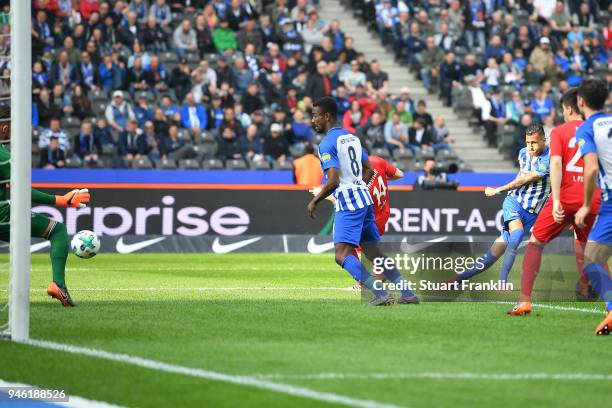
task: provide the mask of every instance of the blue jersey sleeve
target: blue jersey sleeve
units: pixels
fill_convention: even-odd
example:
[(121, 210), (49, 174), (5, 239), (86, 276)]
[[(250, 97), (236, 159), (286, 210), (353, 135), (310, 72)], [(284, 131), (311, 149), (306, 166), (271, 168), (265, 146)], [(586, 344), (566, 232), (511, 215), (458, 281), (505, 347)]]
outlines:
[(548, 176), (550, 171), (549, 156), (548, 154), (544, 154), (538, 158), (538, 163), (536, 168), (534, 169), (539, 175), (544, 176)]
[(324, 140), (319, 147), (319, 154), (321, 162), (322, 167), (324, 171), (330, 168), (340, 168), (340, 166), (337, 154), (337, 147), (328, 141)]
[(595, 144), (594, 139), (593, 127), (591, 122), (586, 122), (576, 130), (575, 136), (582, 156), (583, 156), (589, 153), (597, 153), (597, 149)]
[(365, 149), (362, 146), (362, 155), (361, 162), (363, 163), (369, 160), (369, 157)]

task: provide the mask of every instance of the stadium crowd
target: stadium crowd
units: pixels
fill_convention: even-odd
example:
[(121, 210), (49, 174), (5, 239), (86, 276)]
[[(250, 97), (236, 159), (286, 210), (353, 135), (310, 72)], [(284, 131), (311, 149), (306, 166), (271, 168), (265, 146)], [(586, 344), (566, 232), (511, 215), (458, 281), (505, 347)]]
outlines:
[(408, 0), (390, 1), (349, 0), (373, 30), (378, 32), (383, 43), (394, 50), (396, 59), (410, 66), (431, 93), (437, 93), (446, 105), (475, 116), (474, 129), (481, 129), (487, 143), (506, 151), (513, 160), (524, 143), (524, 130), (533, 123), (541, 122), (548, 132), (562, 120), (559, 101), (560, 95), (570, 87), (577, 86), (585, 77), (594, 76), (611, 79), (609, 71), (612, 45), (612, 20), (610, 16), (611, 3), (606, 0)]
[[(311, 102), (324, 95), (333, 95), (339, 103), (341, 125), (356, 132), (368, 148), (380, 154), (407, 159), (448, 151), (454, 142), (442, 117), (431, 118), (424, 101), (413, 101), (409, 89), (388, 90), (388, 77), (377, 61), (367, 61), (352, 38), (344, 34), (339, 21), (322, 21), (314, 1), (296, 0), (33, 0), (33, 122), (36, 160), (42, 168), (78, 167), (161, 168), (292, 168), (292, 160), (312, 151), (321, 137), (310, 129)], [(612, 36), (607, 2), (531, 0), (524, 1), (478, 0), (351, 0), (354, 8), (398, 58), (419, 76), (426, 88), (467, 117), (477, 112), (472, 124), (484, 134), (488, 144), (513, 153), (522, 142), (522, 130), (539, 120), (549, 129), (561, 119), (557, 113), (559, 94), (588, 75), (607, 75)], [(3, 36), (4, 53), (10, 48), (10, 36)], [(8, 18), (3, 19), (2, 33), (9, 34)], [(10, 72), (10, 64), (0, 66), (5, 78)], [(6, 78), (0, 86), (8, 89)], [(404, 160), (408, 167), (415, 160)]]
[[(388, 152), (398, 150), (409, 156), (422, 148), (440, 150), (449, 148), (450, 137), (441, 117), (435, 123), (422, 102), (415, 103), (406, 88), (392, 100), (388, 87), (388, 77), (377, 61), (368, 61), (355, 47), (353, 39), (343, 33), (339, 21), (322, 21), (314, 1), (256, 0), (33, 0), (33, 122), (36, 160), (41, 168), (81, 167), (156, 168), (292, 168), (292, 160), (312, 151), (320, 139), (309, 127), (312, 102), (325, 95), (334, 95), (340, 107), (339, 121), (357, 133), (368, 148)], [(8, 23), (3, 25), (4, 33), (9, 31)]]

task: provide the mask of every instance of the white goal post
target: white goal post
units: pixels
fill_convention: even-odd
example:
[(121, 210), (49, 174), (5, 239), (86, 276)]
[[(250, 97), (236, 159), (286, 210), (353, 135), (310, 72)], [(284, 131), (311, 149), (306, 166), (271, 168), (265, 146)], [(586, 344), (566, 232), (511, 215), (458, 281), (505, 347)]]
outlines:
[(31, 155), (32, 149), (31, 100), (32, 96), (31, 71), (31, 0), (11, 0), (11, 132), (11, 184), (10, 193), (11, 207), (10, 242), (9, 322), (9, 335), (13, 341), (26, 341), (29, 337), (30, 253), (31, 205)]

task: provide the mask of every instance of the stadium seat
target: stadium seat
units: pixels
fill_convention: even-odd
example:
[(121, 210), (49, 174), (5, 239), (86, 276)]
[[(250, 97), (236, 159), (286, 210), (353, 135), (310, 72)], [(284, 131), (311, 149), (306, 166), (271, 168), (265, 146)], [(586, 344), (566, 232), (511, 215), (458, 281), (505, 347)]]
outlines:
[(67, 157), (65, 161), (65, 167), (68, 168), (78, 168), (82, 167), (82, 163), (81, 159), (77, 156), (73, 156), (71, 157)]
[(429, 147), (427, 147), (421, 149), (421, 156), (424, 160), (429, 159), (433, 159), (435, 158), (435, 154), (433, 148)]
[(173, 63), (178, 64), (178, 59), (177, 55), (173, 52), (167, 51), (169, 52), (164, 52), (159, 55), (160, 59), (160, 62), (166, 65), (169, 63)]
[(199, 135), (197, 142), (202, 143), (216, 143), (216, 139), (214, 135), (211, 132), (205, 131)]
[(289, 170), (293, 171), (293, 166), (291, 162), (287, 161), (279, 162), (280, 161), (275, 161), (273, 164), (273, 168), (276, 170)]
[(391, 157), (389, 152), (387, 148), (375, 148), (371, 150), (371, 155), (375, 155), (380, 157), (384, 159), (388, 159)]
[(189, 131), (184, 129), (182, 129), (178, 131), (178, 139), (187, 142), (192, 142), (192, 137)]
[(414, 156), (413, 152), (409, 149), (400, 148), (396, 149), (395, 149), (393, 153), (393, 157), (398, 160), (404, 159), (413, 158)]
[(214, 158), (210, 158), (212, 159), (207, 159), (202, 162), (202, 168), (210, 170), (217, 170), (224, 169), (225, 167), (222, 161), (218, 159)]
[(243, 170), (248, 169), (248, 168), (244, 160), (240, 159), (231, 159), (226, 162), (226, 168), (228, 169), (239, 170)]
[(178, 167), (181, 169), (186, 169), (191, 170), (200, 169), (201, 167), (200, 162), (196, 159), (180, 159), (178, 163)]
[(103, 102), (95, 105), (94, 106), (94, 114), (97, 116), (104, 116), (107, 105), (105, 102)]
[(298, 148), (291, 146), (289, 148), (289, 152), (292, 157), (297, 158), (301, 157), (303, 155), (301, 150)]
[(435, 154), (436, 161), (447, 160), (457, 160), (458, 158), (457, 154), (452, 150), (448, 149), (444, 149), (439, 151)]
[(63, 118), (61, 121), (61, 127), (67, 131), (68, 132), (72, 131), (72, 130), (76, 129), (77, 131), (80, 130), (81, 122), (79, 118), (70, 116), (72, 117)]
[(251, 162), (251, 169), (254, 170), (271, 170), (271, 167), (269, 162), (265, 161), (260, 161), (256, 162)]
[(175, 160), (169, 159), (165, 158), (167, 159), (161, 159), (157, 161), (157, 167), (161, 169), (176, 169), (177, 165)]
[(132, 162), (132, 168), (135, 169), (152, 169), (153, 165), (149, 158), (145, 157), (140, 157), (142, 158), (134, 159)]

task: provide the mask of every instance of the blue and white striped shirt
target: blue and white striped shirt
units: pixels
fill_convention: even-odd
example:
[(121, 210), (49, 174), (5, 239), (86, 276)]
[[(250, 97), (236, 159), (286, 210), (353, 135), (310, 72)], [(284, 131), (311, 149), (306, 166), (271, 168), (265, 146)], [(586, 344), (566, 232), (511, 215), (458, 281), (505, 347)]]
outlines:
[(541, 179), (512, 190), (508, 192), (508, 195), (514, 197), (519, 204), (528, 212), (537, 214), (542, 208), (551, 190), (549, 172), (550, 172), (549, 157), (549, 148), (547, 147), (541, 155), (533, 157), (529, 155), (526, 148), (521, 149), (518, 157), (520, 166), (519, 175), (528, 175), (532, 170), (543, 176)]
[(321, 161), (321, 165), (324, 172), (330, 168), (338, 168), (340, 175), (340, 184), (334, 193), (336, 211), (353, 211), (364, 208), (374, 203), (362, 178), (363, 162), (368, 161), (368, 154), (363, 150), (359, 139), (347, 130), (339, 127), (336, 127), (329, 130), (319, 147), (319, 156)]
[(612, 115), (601, 112), (599, 112), (589, 117), (577, 130), (575, 135), (582, 157), (588, 153), (596, 153), (598, 158), (599, 170), (599, 174), (598, 183), (601, 189), (601, 193), (602, 201), (608, 201), (612, 196)]

